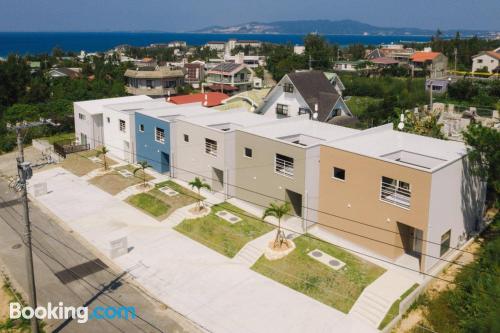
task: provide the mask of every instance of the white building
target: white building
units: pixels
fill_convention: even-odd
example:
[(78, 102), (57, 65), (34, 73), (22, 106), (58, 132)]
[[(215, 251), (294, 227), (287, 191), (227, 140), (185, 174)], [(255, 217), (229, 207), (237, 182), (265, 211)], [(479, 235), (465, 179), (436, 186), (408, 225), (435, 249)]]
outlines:
[(295, 54), (300, 55), (304, 54), (305, 52), (305, 46), (303, 45), (295, 45), (293, 50)]
[(489, 73), (500, 72), (500, 47), (497, 50), (491, 51), (482, 52), (472, 57), (473, 61), (472, 72), (475, 72), (486, 68)]

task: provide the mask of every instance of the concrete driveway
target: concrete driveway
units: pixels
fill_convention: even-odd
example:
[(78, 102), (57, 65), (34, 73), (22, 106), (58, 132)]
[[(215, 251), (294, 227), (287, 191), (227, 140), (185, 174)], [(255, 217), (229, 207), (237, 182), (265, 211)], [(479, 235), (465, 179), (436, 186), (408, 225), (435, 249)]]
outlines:
[(130, 253), (113, 260), (122, 268), (129, 271), (139, 284), (162, 301), (208, 330), (215, 332), (257, 332), (377, 332), (371, 328), (334, 309), (265, 277), (194, 241), (171, 229), (168, 223), (160, 223), (129, 205), (91, 185), (61, 168), (55, 168), (35, 174), (29, 185), (41, 182), (48, 182), (48, 193), (35, 199), (89, 241), (104, 254), (108, 253), (109, 241), (124, 235), (128, 237)]

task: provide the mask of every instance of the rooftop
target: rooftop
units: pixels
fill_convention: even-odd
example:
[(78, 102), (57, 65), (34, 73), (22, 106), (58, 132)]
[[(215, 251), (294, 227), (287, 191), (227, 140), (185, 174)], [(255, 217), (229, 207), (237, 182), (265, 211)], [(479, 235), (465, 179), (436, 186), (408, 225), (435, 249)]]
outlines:
[(223, 131), (232, 131), (239, 128), (245, 128), (273, 122), (277, 120), (257, 114), (250, 113), (243, 109), (239, 109), (237, 110), (232, 110), (223, 112), (221, 111), (193, 118), (186, 119), (184, 121), (206, 127), (213, 128)]
[(415, 62), (433, 61), (431, 60), (433, 60), (441, 54), (440, 52), (415, 52), (411, 57), (410, 59)]
[(215, 114), (218, 112), (211, 109), (204, 107), (199, 103), (196, 103), (180, 105), (166, 103), (165, 102), (166, 106), (160, 108), (152, 109), (146, 109), (137, 111), (137, 113), (145, 115), (165, 121), (171, 122), (181, 117), (185, 117), (202, 116), (210, 114)]
[(306, 116), (300, 116), (284, 119), (282, 119), (263, 125), (245, 129), (244, 131), (250, 133), (260, 136), (282, 141), (302, 146), (312, 146), (343, 138), (361, 132), (357, 130), (329, 124), (318, 121), (311, 120)]
[(220, 73), (231, 74), (239, 71), (246, 66), (242, 65), (244, 64), (239, 64), (227, 62), (224, 62), (219, 64), (210, 70), (209, 73)]
[(152, 98), (145, 95), (138, 95), (136, 96), (131, 96), (121, 97), (102, 99), (83, 101), (75, 102), (74, 104), (80, 107), (90, 114), (98, 114), (102, 113), (105, 106), (107, 105), (121, 103), (126, 103), (139, 102), (152, 101)]
[(449, 163), (457, 160), (463, 157), (466, 153), (466, 148), (464, 144), (460, 142), (442, 140), (398, 131), (393, 130), (393, 123), (385, 125), (358, 132), (358, 133), (340, 140), (329, 142), (326, 145), (343, 150), (387, 161), (422, 170), (433, 171)]
[(156, 70), (143, 70), (139, 67), (140, 68), (135, 70), (131, 69), (127, 69), (124, 75), (130, 78), (138, 78), (157, 79), (175, 77), (184, 77), (184, 73), (182, 69), (177, 69), (173, 70), (166, 67), (161, 67)]
[(198, 102), (203, 103), (207, 100), (207, 104), (205, 106), (209, 107), (216, 106), (222, 104), (222, 101), (228, 98), (229, 96), (223, 93), (217, 92), (208, 92), (206, 93), (200, 93), (185, 95), (179, 95), (170, 97), (170, 103), (177, 104), (185, 104)]

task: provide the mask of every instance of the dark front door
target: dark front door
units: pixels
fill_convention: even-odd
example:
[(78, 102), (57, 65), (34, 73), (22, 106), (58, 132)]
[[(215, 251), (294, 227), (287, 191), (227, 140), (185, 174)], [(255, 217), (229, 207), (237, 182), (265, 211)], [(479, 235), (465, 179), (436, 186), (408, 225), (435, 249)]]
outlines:
[(292, 209), (294, 214), (298, 216), (302, 216), (302, 195), (299, 193), (290, 190), (286, 190), (286, 200), (291, 203)]
[(423, 231), (402, 223), (398, 222), (397, 224), (403, 247), (406, 254), (413, 256), (420, 259), (421, 259)]
[(161, 171), (162, 173), (169, 172), (170, 170), (170, 159), (169, 154), (162, 152), (161, 153)]

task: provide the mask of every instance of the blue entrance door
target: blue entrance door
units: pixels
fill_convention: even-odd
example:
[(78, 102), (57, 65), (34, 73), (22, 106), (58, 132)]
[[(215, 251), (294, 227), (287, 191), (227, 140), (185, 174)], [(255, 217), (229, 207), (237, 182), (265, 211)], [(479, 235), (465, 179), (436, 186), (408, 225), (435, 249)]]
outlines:
[(162, 173), (169, 172), (170, 170), (170, 158), (169, 154), (162, 152), (161, 153), (161, 171)]

